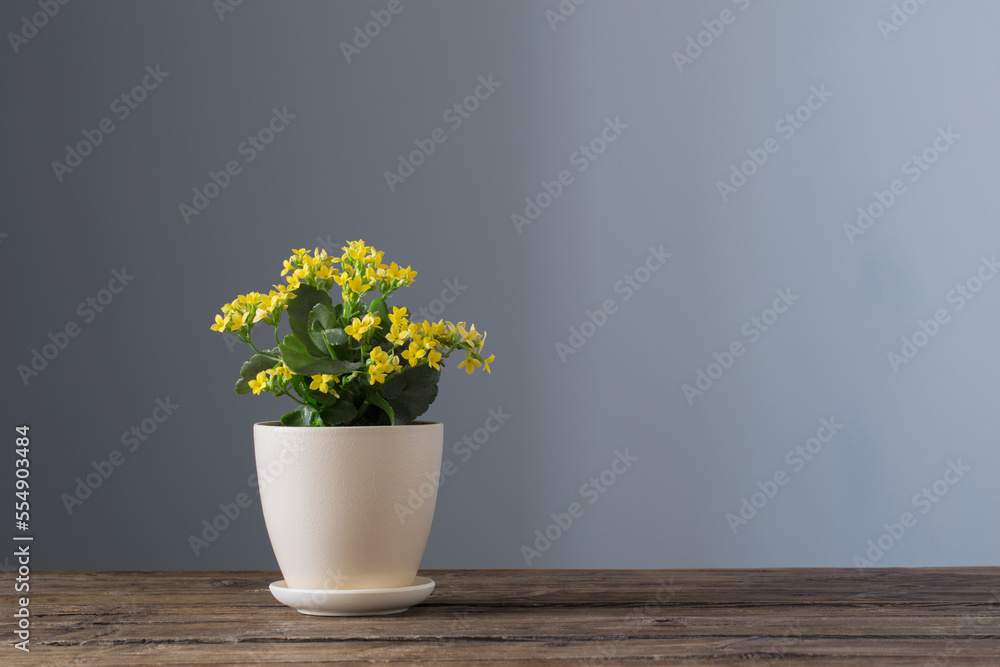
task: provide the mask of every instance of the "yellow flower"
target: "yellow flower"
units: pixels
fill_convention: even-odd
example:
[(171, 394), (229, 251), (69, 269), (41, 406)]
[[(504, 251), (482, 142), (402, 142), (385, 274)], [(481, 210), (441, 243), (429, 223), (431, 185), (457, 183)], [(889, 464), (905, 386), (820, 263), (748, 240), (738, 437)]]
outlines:
[(360, 341), (362, 336), (367, 329), (359, 318), (355, 317), (350, 324), (345, 327), (345, 333)]
[(244, 318), (244, 313), (234, 311), (230, 313), (230, 330), (235, 331), (243, 327), (245, 323)]
[(370, 248), (365, 245), (363, 240), (357, 240), (359, 241), (349, 242), (347, 247), (342, 248), (345, 252), (344, 257), (359, 262), (364, 262), (369, 251), (373, 253), (375, 252), (375, 248)]
[(361, 319), (355, 317), (350, 325), (346, 326), (344, 330), (348, 335), (353, 336), (356, 340), (360, 341), (363, 335), (368, 332), (372, 327), (377, 328), (381, 321), (380, 317), (371, 315), (370, 312)]
[(384, 383), (386, 375), (401, 368), (397, 363), (399, 358), (392, 356), (390, 357), (388, 353), (382, 350), (380, 346), (376, 346), (370, 353), (371, 365), (368, 366), (369, 379), (370, 384)]
[(220, 332), (228, 329), (229, 323), (229, 317), (224, 318), (220, 315), (215, 315), (215, 323), (210, 327), (212, 331)]
[(312, 390), (318, 390), (322, 393), (326, 394), (329, 393), (337, 397), (340, 395), (337, 392), (330, 388), (329, 384), (331, 381), (335, 383), (339, 381), (339, 377), (328, 374), (323, 374), (319, 375), (312, 375), (311, 377), (312, 381), (309, 388)]
[(442, 354), (435, 349), (431, 349), (427, 355), (429, 367), (430, 366), (435, 369), (440, 369), (439, 363), (442, 358)]
[(410, 334), (409, 330), (397, 324), (393, 324), (390, 329), (390, 331), (386, 336), (387, 340), (395, 345), (402, 344)]
[(331, 278), (334, 278), (337, 271), (327, 264), (323, 264), (320, 268), (316, 270), (315, 275), (317, 279), (325, 281)]
[(272, 301), (270, 297), (266, 296), (262, 296), (259, 304), (256, 308), (253, 320), (253, 324), (271, 316), (271, 307)]
[(480, 361), (470, 356), (468, 356), (458, 364), (458, 368), (464, 368), (469, 375), (473, 374), (474, 370), (482, 365)]
[(266, 388), (268, 378), (266, 373), (262, 371), (257, 374), (255, 379), (248, 381), (248, 385), (252, 390), (253, 394), (259, 395), (262, 389)]
[(463, 341), (474, 347), (476, 342), (480, 339), (481, 334), (475, 330), (475, 326), (474, 323), (468, 331), (465, 328), (465, 322), (459, 322), (456, 328)]
[(430, 323), (425, 320), (424, 327), (425, 335), (432, 336), (436, 338), (441, 338), (445, 336), (447, 332), (447, 330), (444, 322), (440, 320), (436, 323)]
[(392, 324), (403, 326), (408, 316), (408, 311), (406, 307), (399, 307), (393, 306), (393, 310), (391, 314), (389, 314), (389, 319)]
[(402, 353), (402, 357), (409, 361), (410, 366), (414, 366), (418, 364), (419, 359), (425, 356), (428, 351), (413, 341), (410, 345), (408, 349)]
[(279, 366), (266, 370), (266, 373), (273, 376), (281, 376), (286, 382), (291, 380), (293, 374), (291, 370), (282, 362)]
[(495, 355), (492, 355), (484, 360), (484, 367), (488, 374), (491, 374), (490, 365), (495, 359)]
[(413, 282), (417, 275), (417, 271), (414, 270), (409, 266), (406, 267), (408, 268), (399, 270), (399, 278), (402, 283), (407, 285)]
[(373, 266), (377, 271), (384, 273), (384, 271), (387, 267), (381, 262), (384, 255), (384, 251), (376, 251), (374, 247), (369, 247), (371, 254), (365, 261)]
[(353, 292), (360, 295), (371, 289), (370, 285), (362, 279), (361, 275), (356, 275), (347, 282), (346, 286)]

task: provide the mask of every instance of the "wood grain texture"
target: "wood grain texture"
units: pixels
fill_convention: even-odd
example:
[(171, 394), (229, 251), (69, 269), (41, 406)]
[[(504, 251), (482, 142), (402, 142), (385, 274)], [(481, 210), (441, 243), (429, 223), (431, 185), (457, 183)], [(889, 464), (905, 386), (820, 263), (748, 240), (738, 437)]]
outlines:
[(274, 665), (394, 663), (515, 664), (612, 664), (655, 661), (680, 664), (937, 665), (1000, 665), (1000, 568), (935, 568), (927, 569), (621, 570), (463, 570), (421, 572), (438, 583), (429, 601), (399, 616), (330, 618), (304, 616), (274, 600), (266, 586), (281, 576), (275, 572), (42, 572), (31, 575), (32, 651), (28, 656), (6, 645), (3, 665)]

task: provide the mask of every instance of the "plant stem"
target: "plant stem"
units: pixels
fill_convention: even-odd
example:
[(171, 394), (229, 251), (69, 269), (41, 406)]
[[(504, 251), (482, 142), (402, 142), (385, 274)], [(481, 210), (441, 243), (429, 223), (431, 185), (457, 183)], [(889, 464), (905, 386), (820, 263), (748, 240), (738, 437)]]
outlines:
[(275, 357), (271, 355), (265, 353), (256, 348), (250, 339), (249, 334), (244, 340), (256, 353), (267, 358), (271, 359), (275, 361), (282, 361), (281, 357)]
[(288, 396), (298, 403), (304, 406), (308, 405), (308, 404), (300, 400), (289, 392), (286, 392), (287, 397)]

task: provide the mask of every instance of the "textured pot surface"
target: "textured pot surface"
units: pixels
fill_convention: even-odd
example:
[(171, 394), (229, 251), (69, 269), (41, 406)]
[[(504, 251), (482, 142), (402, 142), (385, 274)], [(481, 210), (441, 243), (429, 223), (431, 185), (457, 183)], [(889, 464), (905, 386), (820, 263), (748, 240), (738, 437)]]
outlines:
[(402, 426), (344, 427), (285, 427), (274, 421), (254, 424), (255, 457), (263, 512), (273, 550), (288, 587), (299, 589), (364, 589), (408, 586), (412, 585), (429, 535), (434, 510), (443, 449), (443, 424), (423, 423)]

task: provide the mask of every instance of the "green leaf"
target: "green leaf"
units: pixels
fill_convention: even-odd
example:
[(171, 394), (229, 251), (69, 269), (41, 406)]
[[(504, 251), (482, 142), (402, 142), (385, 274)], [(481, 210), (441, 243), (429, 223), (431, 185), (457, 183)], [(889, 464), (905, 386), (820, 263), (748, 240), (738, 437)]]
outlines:
[(381, 320), (380, 326), (384, 327), (384, 323), (388, 322), (388, 311), (386, 303), (383, 298), (377, 298), (372, 300), (369, 308), (369, 312), (376, 316), (378, 316)]
[(331, 346), (338, 346), (348, 344), (348, 337), (344, 330), (339, 328), (335, 328), (333, 329), (327, 329), (323, 331), (324, 340)]
[(310, 392), (308, 388), (310, 383), (307, 377), (300, 375), (293, 375), (291, 379), (291, 384), (294, 389), (299, 395), (303, 400)]
[(314, 307), (318, 304), (324, 304), (329, 307), (332, 303), (332, 299), (328, 293), (305, 284), (301, 284), (294, 291), (295, 297), (288, 302), (289, 323), (292, 331), (302, 342), (307, 352), (316, 358), (327, 353), (322, 347), (317, 347), (309, 337), (309, 316)]
[(336, 395), (328, 393), (323, 393), (317, 390), (309, 390), (308, 395), (311, 400), (324, 406), (331, 406), (342, 400)]
[[(323, 349), (325, 349), (331, 358), (337, 359), (340, 355), (335, 347), (345, 345), (348, 341), (347, 334), (341, 329), (335, 328), (333, 329), (320, 330), (310, 329), (309, 335), (314, 344)], [(342, 350), (339, 352), (346, 352), (346, 350)]]
[(348, 341), (347, 335), (343, 332), (341, 319), (343, 308), (342, 304), (338, 304), (334, 307), (319, 302), (311, 310), (308, 317), (308, 335), (314, 346), (320, 350), (325, 350), (328, 355), (335, 359), (350, 353), (347, 349), (336, 350), (335, 348), (342, 345), (346, 345)]
[(352, 420), (357, 414), (357, 408), (349, 401), (345, 400), (341, 400), (334, 404), (323, 408), (320, 412), (321, 417), (325, 425), (330, 426), (335, 426), (343, 424)]
[(381, 395), (391, 407), (395, 416), (395, 424), (407, 424), (411, 423), (426, 411), (437, 397), (440, 371), (432, 368), (427, 365), (419, 365), (414, 367), (410, 367), (388, 379), (382, 386)]
[(293, 334), (289, 334), (283, 340), (279, 347), (282, 358), (287, 366), (295, 373), (302, 375), (330, 374), (337, 375), (356, 370), (361, 367), (360, 363), (338, 360), (325, 356), (318, 358), (309, 354), (303, 342)]
[(281, 421), (282, 425), (289, 426), (322, 426), (323, 422), (319, 412), (310, 406), (302, 406), (296, 410), (288, 413), (282, 416)]
[(380, 395), (378, 390), (373, 387), (369, 387), (366, 396), (368, 402), (380, 408), (388, 415), (391, 425), (396, 425), (396, 419), (394, 410), (390, 404)]
[[(240, 373), (241, 378), (237, 381), (235, 389), (237, 394), (244, 394), (252, 392), (247, 381), (254, 379), (258, 373), (273, 367), (278, 363), (273, 359), (261, 354), (254, 354), (249, 360), (242, 365)], [(277, 356), (277, 348), (270, 350), (265, 350), (266, 354), (273, 356)]]
[(336, 308), (324, 303), (317, 303), (310, 312), (308, 318), (308, 324), (310, 329), (317, 330), (332, 329), (341, 327), (340, 316), (338, 309), (342, 310), (342, 305), (338, 304)]

